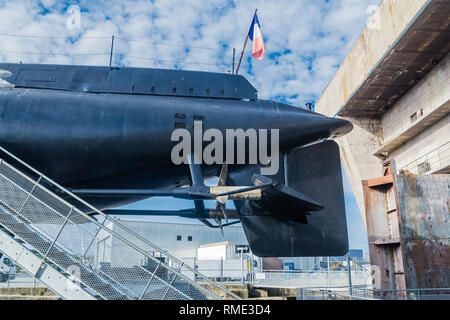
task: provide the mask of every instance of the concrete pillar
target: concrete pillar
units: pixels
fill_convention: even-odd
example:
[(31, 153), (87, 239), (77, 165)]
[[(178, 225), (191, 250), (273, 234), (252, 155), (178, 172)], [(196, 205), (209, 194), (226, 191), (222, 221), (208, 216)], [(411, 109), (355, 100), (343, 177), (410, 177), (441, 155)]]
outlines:
[(349, 134), (336, 140), (340, 147), (342, 163), (346, 172), (354, 194), (357, 203), (361, 213), (364, 218), (364, 199), (361, 181), (378, 177), (383, 174), (383, 165), (381, 160), (372, 154), (381, 146), (382, 138), (381, 121), (377, 119), (351, 118), (345, 118), (354, 124), (354, 130)]

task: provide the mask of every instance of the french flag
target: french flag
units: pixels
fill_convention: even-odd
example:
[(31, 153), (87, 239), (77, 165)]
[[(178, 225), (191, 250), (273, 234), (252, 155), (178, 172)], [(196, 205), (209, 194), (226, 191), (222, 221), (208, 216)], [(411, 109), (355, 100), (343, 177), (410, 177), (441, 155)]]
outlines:
[(255, 12), (251, 26), (248, 35), (250, 39), (253, 43), (252, 48), (252, 56), (257, 59), (259, 60), (263, 59), (264, 55), (265, 49), (264, 41), (262, 35), (259, 22), (257, 15), (257, 13)]

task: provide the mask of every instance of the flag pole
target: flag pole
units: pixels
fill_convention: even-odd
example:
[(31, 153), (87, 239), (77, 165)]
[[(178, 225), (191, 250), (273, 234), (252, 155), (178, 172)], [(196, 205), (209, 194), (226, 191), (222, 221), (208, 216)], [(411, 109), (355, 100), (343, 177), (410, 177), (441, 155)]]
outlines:
[[(245, 51), (249, 36), (248, 37), (248, 33), (247, 32), (247, 36), (246, 36), (242, 52), (241, 52), (240, 56), (236, 70), (235, 74), (238, 74), (241, 63), (243, 57), (244, 51)], [(256, 13), (258, 9), (255, 9), (255, 15)]]
[(241, 52), (240, 56), (236, 70), (236, 74), (238, 74), (241, 63), (243, 56), (248, 40), (249, 37), (247, 33), (247, 36), (246, 36), (242, 52)]

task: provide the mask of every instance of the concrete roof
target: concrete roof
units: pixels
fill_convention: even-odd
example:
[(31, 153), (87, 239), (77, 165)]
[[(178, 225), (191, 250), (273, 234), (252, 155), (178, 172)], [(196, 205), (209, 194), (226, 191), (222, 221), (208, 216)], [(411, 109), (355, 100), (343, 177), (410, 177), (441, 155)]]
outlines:
[(317, 111), (330, 116), (338, 115), (343, 117), (378, 118), (422, 78), (442, 59), (446, 56), (450, 48), (450, 0), (385, 0), (380, 6), (377, 14), (379, 26), (375, 28), (366, 28), (325, 90), (322, 96), (317, 103)]
[(405, 31), (391, 49), (373, 70), (362, 85), (352, 96), (339, 112), (339, 116), (350, 117), (377, 117), (394, 104), (441, 60), (446, 56), (450, 48), (450, 1), (433, 1), (416, 19)]

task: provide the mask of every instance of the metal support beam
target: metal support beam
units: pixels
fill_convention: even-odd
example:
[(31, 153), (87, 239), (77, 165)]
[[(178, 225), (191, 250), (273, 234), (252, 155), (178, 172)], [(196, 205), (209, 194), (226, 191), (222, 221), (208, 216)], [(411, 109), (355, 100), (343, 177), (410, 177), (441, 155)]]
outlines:
[(155, 269), (146, 285), (142, 293), (139, 298), (139, 300), (143, 300), (142, 299), (149, 286), (155, 275), (161, 264), (161, 262), (160, 262)]
[(49, 253), (54, 246), (57, 241), (58, 241), (59, 237), (66, 225), (69, 220), (69, 218), (73, 211), (73, 207), (72, 206), (68, 214), (65, 219), (65, 220), (60, 229), (55, 237), (53, 241), (47, 250), (43, 258), (42, 259), (42, 263), (45, 263), (45, 261)]
[(71, 281), (66, 275), (51, 266), (47, 265), (45, 269), (41, 269), (41, 259), (31, 250), (26, 247), (16, 239), (6, 232), (0, 229), (0, 249), (18, 265), (29, 274), (36, 274), (40, 269), (41, 271), (41, 276), (39, 280), (56, 294), (64, 299), (73, 300), (93, 300), (96, 298), (81, 286), (80, 283)]
[(350, 254), (348, 251), (347, 255), (347, 259), (348, 273), (348, 280), (349, 296), (351, 297), (353, 294), (352, 282), (351, 275), (351, 261)]

